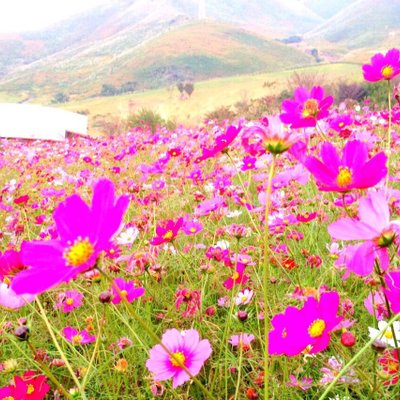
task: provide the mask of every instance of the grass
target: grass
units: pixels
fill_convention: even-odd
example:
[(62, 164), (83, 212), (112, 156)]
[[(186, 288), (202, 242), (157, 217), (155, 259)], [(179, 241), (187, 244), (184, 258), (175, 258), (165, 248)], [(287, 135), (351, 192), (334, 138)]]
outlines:
[[(120, 118), (126, 118), (130, 112), (134, 112), (143, 108), (148, 108), (157, 112), (166, 120), (172, 120), (188, 126), (193, 126), (202, 122), (206, 113), (210, 112), (221, 106), (230, 106), (239, 101), (247, 100), (268, 95), (278, 94), (287, 87), (286, 81), (295, 71), (307, 74), (317, 73), (326, 76), (327, 82), (334, 82), (341, 79), (347, 79), (351, 81), (361, 81), (362, 77), (359, 64), (332, 64), (313, 66), (286, 71), (262, 74), (246, 75), (215, 79), (195, 83), (195, 90), (190, 98), (182, 100), (175, 86), (168, 88), (154, 90), (138, 93), (109, 97), (99, 97), (70, 103), (60, 106), (71, 111), (80, 111), (84, 110), (89, 112), (89, 121), (93, 125), (93, 117), (97, 115), (110, 115)], [(263, 87), (264, 83), (273, 85), (268, 88)]]
[[(146, 294), (130, 304), (104, 304), (99, 301), (99, 294), (111, 288), (109, 279), (101, 274), (92, 278), (81, 275), (67, 284), (57, 285), (39, 296), (40, 304), (35, 302), (15, 312), (5, 311), (0, 314), (0, 387), (7, 385), (12, 377), (30, 369), (45, 373), (46, 366), (69, 393), (85, 383), (84, 394), (72, 398), (106, 400), (153, 399), (155, 387), (146, 365), (148, 352), (167, 329), (196, 329), (202, 338), (210, 341), (213, 351), (197, 378), (216, 399), (250, 399), (250, 389), (263, 399), (262, 377), (265, 340), (260, 313), (264, 306), (270, 319), (290, 305), (301, 309), (304, 300), (293, 295), (301, 291), (304, 298), (310, 295), (319, 296), (325, 291), (338, 291), (341, 300), (352, 306), (344, 318), (355, 321), (350, 329), (358, 339), (354, 347), (348, 348), (340, 343), (341, 331), (330, 333), (329, 348), (314, 355), (304, 353), (295, 357), (273, 356), (270, 364), (269, 399), (320, 399), (327, 386), (319, 382), (333, 355), (345, 364), (362, 354), (352, 367), (359, 383), (337, 383), (328, 395), (360, 400), (397, 398), (400, 394), (399, 385), (384, 386), (386, 378), (377, 360), (381, 356), (368, 346), (368, 327), (377, 323), (364, 307), (364, 300), (378, 285), (367, 285), (361, 277), (353, 275), (342, 281), (342, 271), (334, 266), (335, 259), (325, 246), (332, 242), (326, 226), (346, 214), (336, 203), (340, 197), (335, 193), (319, 192), (312, 177), (304, 182), (305, 170), (287, 153), (278, 156), (271, 206), (270, 241), (268, 262), (271, 270), (271, 280), (263, 283), (263, 213), (260, 194), (265, 191), (266, 176), (270, 166), (270, 156), (258, 156), (258, 170), (240, 171), (244, 154), (239, 137), (229, 147), (229, 156), (222, 154), (199, 164), (194, 161), (203, 146), (209, 147), (216, 141), (213, 127), (207, 130), (181, 128), (176, 131), (117, 133), (111, 138), (73, 138), (64, 143), (38, 142), (1, 141), (2, 155), (0, 166), (0, 182), (4, 195), (0, 216), (2, 233), (1, 252), (13, 246), (18, 251), (23, 240), (50, 239), (54, 211), (60, 202), (76, 192), (89, 204), (93, 185), (101, 176), (114, 181), (118, 194), (130, 196), (130, 204), (124, 219), (124, 232), (130, 224), (139, 227), (138, 239), (103, 254), (96, 265), (112, 278), (121, 277), (146, 288)], [(162, 220), (175, 220), (186, 215), (199, 218), (204, 230), (192, 236), (181, 233), (165, 246), (153, 246), (149, 244)], [(165, 399), (198, 400), (207, 398), (198, 383), (187, 383), (174, 389), (170, 380), (161, 381)], [(247, 282), (228, 291), (222, 283), (231, 275), (238, 262), (232, 254), (250, 257), (252, 262), (246, 267)], [(84, 304), (67, 315), (55, 307), (62, 293), (75, 288), (84, 295)], [(61, 333), (66, 325), (87, 330), (96, 337), (96, 343), (72, 346)], [(183, 311), (192, 299), (186, 296), (180, 308), (175, 306), (177, 290), (184, 289), (199, 292), (200, 302), (190, 317), (183, 317)], [(229, 244), (231, 258), (206, 257), (206, 251), (223, 239)], [(241, 333), (250, 333), (256, 338), (249, 347), (234, 347), (228, 344), (228, 338)], [(371, 125), (371, 116), (380, 114), (376, 112), (358, 116), (357, 124), (383, 138), (386, 132)], [(223, 207), (201, 215), (198, 206), (203, 199), (223, 198)], [(17, 340), (12, 333), (21, 322), (23, 316), (31, 331), (29, 343)], [(313, 379), (311, 388), (305, 391), (287, 385), (291, 374), (300, 380), (305, 376)], [(248, 305), (236, 305), (234, 299), (245, 286), (254, 291), (255, 296)], [(204, 83), (210, 91), (235, 86), (231, 80), (216, 80)], [(317, 216), (309, 222), (299, 223), (296, 215), (316, 212)], [(178, 146), (183, 154), (165, 161), (166, 151)], [(340, 148), (347, 142), (332, 132), (331, 141)], [(321, 257), (322, 265), (312, 268), (309, 259), (310, 255)], [(239, 240), (232, 231), (239, 223), (246, 233)], [(25, 194), (29, 195), (28, 204), (15, 204), (13, 200)], [(66, 190), (60, 197), (44, 193), (44, 189)], [(285, 76), (268, 74), (258, 77), (258, 87), (264, 80)], [(153, 189), (152, 184), (161, 179), (167, 184), (161, 191)], [(75, 207), (63, 226), (69, 226), (77, 217)], [(348, 64), (334, 68), (338, 75), (350, 70)], [(188, 177), (194, 171), (201, 171), (203, 178), (197, 181)], [(295, 269), (284, 269), (287, 257), (295, 262)], [(32, 347), (42, 355), (42, 362), (33, 359)], [(393, 248), (393, 269), (398, 267), (397, 251)], [(275, 250), (276, 245), (287, 246), (287, 255)], [(311, 137), (310, 148), (319, 143), (319, 135)], [(357, 202), (349, 205), (348, 213), (357, 212)], [(400, 210), (391, 200), (394, 220)], [(390, 167), (398, 170), (398, 158), (394, 156)], [(247, 319), (238, 319), (238, 310), (247, 312)], [(267, 304), (263, 304), (262, 289), (267, 288)], [(63, 357), (69, 362), (72, 372), (59, 360)], [(36, 223), (40, 215), (47, 216), (43, 224)], [(241, 211), (235, 218), (229, 215), (230, 211)], [(6, 368), (11, 360), (15, 360), (15, 368)], [(323, 66), (326, 72), (332, 71), (333, 66)], [(128, 148), (134, 148), (134, 154), (125, 153)], [(152, 99), (154, 92), (144, 93)], [(231, 304), (223, 307), (222, 299)], [(16, 187), (9, 181), (16, 178)], [(57, 386), (51, 383), (52, 393)], [(236, 83), (243, 84), (243, 76)], [(115, 158), (124, 153), (124, 159)]]

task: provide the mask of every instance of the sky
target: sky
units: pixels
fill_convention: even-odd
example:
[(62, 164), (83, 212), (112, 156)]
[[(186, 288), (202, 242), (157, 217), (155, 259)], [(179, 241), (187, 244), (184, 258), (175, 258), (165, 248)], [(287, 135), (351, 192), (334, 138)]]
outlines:
[(19, 32), (33, 30), (38, 30), (46, 27), (67, 17), (89, 8), (112, 0), (0, 0), (0, 32)]

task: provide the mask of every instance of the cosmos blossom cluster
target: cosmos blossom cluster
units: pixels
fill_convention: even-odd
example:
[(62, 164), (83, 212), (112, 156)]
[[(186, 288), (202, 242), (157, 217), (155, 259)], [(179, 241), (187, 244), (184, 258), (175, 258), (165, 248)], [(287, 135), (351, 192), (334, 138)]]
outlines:
[[(321, 86), (296, 88), (292, 98), (283, 101), (280, 114), (265, 116), (259, 120), (220, 125), (210, 121), (195, 129), (179, 128), (173, 133), (159, 127), (155, 132), (141, 128), (107, 139), (73, 138), (58, 150), (47, 143), (35, 143), (34, 151), (16, 143), (3, 142), (9, 153), (0, 154), (1, 170), (15, 157), (13, 167), (21, 178), (3, 181), (0, 202), (1, 231), (0, 276), (0, 306), (8, 312), (35, 310), (47, 324), (46, 308), (49, 316), (58, 315), (64, 324), (56, 329), (64, 350), (81, 361), (89, 353), (87, 366), (79, 369), (72, 381), (92, 379), (92, 374), (84, 375), (106, 353), (112, 361), (113, 373), (124, 374), (133, 368), (126, 359), (145, 352), (144, 371), (149, 396), (160, 396), (192, 381), (204, 397), (218, 384), (216, 376), (231, 374), (232, 383), (225, 382), (226, 393), (244, 391), (247, 399), (256, 399), (262, 393), (267, 365), (292, 367), (296, 361), (298, 368), (285, 381), (286, 390), (317, 391), (336, 379), (345, 386), (361, 384), (354, 368), (337, 378), (348, 350), (337, 352), (337, 348), (359, 346), (354, 332), (360, 331), (363, 301), (371, 326), (365, 330), (380, 352), (374, 363), (383, 377), (382, 386), (392, 387), (398, 381), (400, 327), (387, 321), (400, 311), (400, 271), (397, 264), (400, 227), (400, 193), (390, 183), (399, 181), (397, 174), (388, 176), (397, 160), (378, 146), (386, 129), (390, 146), (398, 146), (400, 115), (396, 107), (385, 113), (364, 106), (364, 112), (343, 106), (334, 109), (334, 100)], [(34, 339), (28, 335), (31, 316), (0, 325), (0, 344), (9, 343), (8, 335), (16, 323), (15, 337), (28, 343), (36, 365), (44, 374), (29, 370), (15, 376), (0, 388), (0, 399), (44, 399), (52, 385), (66, 373), (45, 373), (67, 365), (64, 353), (58, 358), (52, 350), (35, 349)], [(362, 68), (366, 81), (391, 81), (400, 74), (400, 50), (395, 49), (376, 55)], [(137, 320), (146, 331), (111, 338), (106, 319), (111, 317), (116, 328), (135, 332), (129, 324)], [(274, 272), (266, 283), (260, 277), (260, 266), (265, 259)], [(0, 379), (16, 368), (0, 356)], [(352, 302), (350, 283), (359, 287), (365, 298)], [(260, 321), (270, 325), (266, 336), (261, 333)], [(312, 375), (306, 375), (312, 368), (310, 361), (321, 364)], [(266, 285), (270, 297), (267, 302), (260, 300)], [(114, 321), (126, 312), (129, 316), (120, 325)], [(92, 302), (95, 292), (101, 311)], [(81, 310), (95, 310), (95, 317)], [(48, 165), (62, 164), (56, 171)]]

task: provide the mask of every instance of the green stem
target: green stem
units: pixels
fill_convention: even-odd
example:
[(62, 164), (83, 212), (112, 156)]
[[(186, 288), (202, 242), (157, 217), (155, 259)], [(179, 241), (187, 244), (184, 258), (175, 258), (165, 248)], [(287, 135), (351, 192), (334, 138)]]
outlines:
[(263, 291), (264, 313), (264, 385), (264, 399), (268, 400), (269, 396), (269, 364), (268, 341), (268, 336), (270, 324), (269, 317), (269, 313), (267, 312), (268, 294), (268, 288), (270, 281), (269, 245), (269, 228), (268, 219), (269, 219), (272, 185), (272, 179), (274, 175), (276, 160), (276, 156), (273, 154), (268, 177), (266, 195), (265, 213), (264, 230), (264, 252), (263, 275)]
[[(241, 378), (241, 374), (243, 355), (243, 345), (242, 345), (239, 340), (239, 351), (240, 351), (239, 355), (239, 359), (238, 372), (236, 388), (235, 393), (234, 400), (238, 399), (240, 384)], [(240, 333), (239, 336), (244, 335), (243, 333)]]
[(94, 361), (95, 357), (96, 357), (101, 339), (103, 324), (104, 326), (105, 320), (104, 322), (105, 316), (105, 309), (106, 305), (104, 305), (103, 308), (102, 318), (101, 319), (99, 324), (98, 322), (98, 331), (97, 335), (94, 349), (85, 374), (83, 380), (82, 385), (83, 391), (85, 388), (89, 377), (89, 373), (92, 368)]
[[(251, 204), (251, 200), (248, 192), (244, 185), (244, 183), (239, 172), (238, 171), (236, 175), (237, 175), (241, 186), (245, 196), (246, 202), (247, 200), (249, 204)], [(260, 234), (261, 233), (258, 228), (254, 220), (252, 215), (246, 206), (245, 208), (253, 226), (256, 232)], [(236, 166), (234, 162), (229, 153), (230, 152), (226, 152), (226, 154), (232, 165), (236, 170)]]
[[(347, 371), (370, 347), (374, 341), (381, 337), (381, 332), (380, 332), (368, 341), (352, 358), (341, 370), (335, 377), (325, 390), (318, 400), (322, 400), (326, 398), (326, 397), (337, 382)], [(388, 323), (388, 327), (392, 326), (394, 322), (400, 319), (400, 313), (392, 318)]]
[(57, 379), (50, 370), (48, 366), (42, 361), (40, 359), (37, 354), (36, 350), (32, 343), (28, 340), (27, 341), (28, 347), (29, 347), (34, 357), (34, 358), (39, 364), (41, 368), (46, 375), (56, 386), (64, 396), (67, 400), (72, 400), (72, 397), (66, 390), (63, 386)]
[(388, 159), (387, 163), (388, 167), (388, 172), (386, 176), (385, 185), (387, 191), (389, 181), (390, 169), (391, 146), (391, 137), (392, 119), (392, 115), (391, 94), (392, 96), (391, 85), (390, 80), (387, 80), (388, 84), (388, 112), (389, 110), (388, 121), (387, 139), (386, 146), (386, 152)]
[(100, 268), (97, 266), (98, 271), (107, 279), (120, 296), (127, 309), (129, 313), (133, 318), (150, 337), (153, 341), (161, 346), (167, 353), (190, 377), (203, 392), (206, 396), (206, 398), (212, 400), (216, 400), (215, 398), (196, 377), (191, 374), (191, 373), (182, 363), (162, 342), (154, 332), (140, 316), (133, 310), (132, 306), (118, 287), (113, 281), (114, 280)]
[(48, 331), (53, 341), (53, 342), (59, 353), (61, 358), (64, 362), (70, 374), (80, 393), (82, 397), (82, 400), (87, 400), (86, 396), (82, 387), (68, 360), (60, 346), (55, 335), (53, 331), (50, 323), (46, 315), (46, 313), (38, 297), (37, 296), (36, 301), (40, 310), (40, 313)]

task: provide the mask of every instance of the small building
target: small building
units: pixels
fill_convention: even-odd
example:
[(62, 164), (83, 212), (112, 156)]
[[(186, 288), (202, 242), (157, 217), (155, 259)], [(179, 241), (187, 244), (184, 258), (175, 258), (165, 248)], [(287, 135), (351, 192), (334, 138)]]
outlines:
[(87, 135), (87, 130), (88, 120), (87, 116), (57, 108), (38, 105), (5, 103), (0, 103), (0, 137), (7, 138), (16, 138), (45, 140), (62, 141), (66, 138), (67, 132), (83, 135)]

